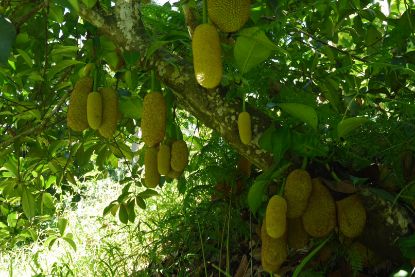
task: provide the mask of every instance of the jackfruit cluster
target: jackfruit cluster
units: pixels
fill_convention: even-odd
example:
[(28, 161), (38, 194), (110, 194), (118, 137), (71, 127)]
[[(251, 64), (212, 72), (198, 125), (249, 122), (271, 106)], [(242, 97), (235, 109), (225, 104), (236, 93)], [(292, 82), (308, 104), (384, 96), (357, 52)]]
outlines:
[(116, 130), (117, 124), (118, 119), (120, 114), (118, 104), (118, 99), (116, 90), (112, 88), (101, 88), (100, 91), (102, 99), (102, 120), (101, 124), (98, 129), (99, 133), (106, 138), (111, 138)]
[(152, 147), (156, 145), (162, 141), (165, 135), (167, 109), (165, 100), (162, 94), (158, 92), (151, 92), (144, 97), (142, 115), (141, 119), (141, 123), (142, 137), (144, 142), (148, 147)]
[(265, 217), (266, 219), (266, 231), (269, 236), (276, 239), (281, 237), (286, 231), (286, 219), (287, 205), (286, 200), (282, 197), (278, 195), (273, 195), (270, 199), (267, 205)]
[(87, 109), (87, 104), (88, 94), (92, 91), (93, 79), (90, 77), (81, 77), (76, 83), (70, 97), (69, 105), (67, 113), (67, 124), (72, 130), (77, 131), (82, 131), (88, 128)]
[(250, 14), (250, 0), (208, 0), (208, 13), (209, 17), (220, 30), (224, 32), (235, 32), (239, 30), (246, 23), (249, 18)]
[(310, 236), (315, 237), (323, 237), (327, 235), (332, 231), (336, 224), (336, 207), (335, 202), (331, 195), (329, 191), (322, 183), (317, 177), (312, 180), (312, 188), (308, 203), (302, 217), (303, 226), (305, 230)]
[(193, 63), (196, 80), (202, 87), (210, 89), (214, 88), (220, 84), (222, 77), (223, 70), (222, 67), (221, 51), (219, 35), (215, 27), (210, 24), (202, 24), (197, 26), (194, 32), (192, 41)]
[(287, 234), (288, 246), (291, 248), (296, 249), (300, 249), (306, 246), (309, 240), (309, 236), (305, 229), (304, 229), (301, 217), (297, 217), (299, 218), (288, 218), (287, 221)]
[(171, 169), (177, 172), (182, 172), (187, 165), (188, 164), (189, 152), (186, 144), (185, 141), (181, 140), (177, 140), (172, 143), (171, 150), (171, 159), (170, 166), (171, 164)]
[(244, 111), (244, 112), (239, 113), (238, 120), (238, 128), (240, 139), (243, 144), (249, 144), (251, 141), (252, 137), (251, 124), (251, 120), (250, 115), (248, 112)]
[(344, 236), (351, 238), (355, 238), (361, 234), (365, 226), (366, 222), (366, 212), (365, 208), (360, 199), (358, 195), (355, 194), (347, 197), (339, 201), (336, 201), (337, 211), (337, 219), (338, 225), (340, 232), (344, 234)]
[(150, 188), (154, 188), (155, 187), (159, 184), (160, 180), (160, 175), (158, 171), (157, 153), (158, 153), (157, 149), (158, 148), (145, 146), (144, 160), (145, 172), (145, 183), (146, 187)]
[(273, 238), (269, 236), (266, 230), (266, 226), (267, 224), (265, 217), (261, 229), (261, 244), (262, 242), (261, 251), (261, 263), (264, 270), (271, 273), (278, 271), (280, 267), (286, 259), (288, 255), (287, 246), (287, 239), (285, 234), (278, 238)]
[(308, 202), (312, 189), (312, 182), (311, 178), (309, 174), (306, 170), (300, 169), (295, 169), (288, 175), (285, 183), (284, 192), (284, 197), (287, 202), (287, 218), (296, 218), (301, 216), (304, 212), (307, 206)]
[(87, 117), (88, 123), (91, 128), (95, 130), (99, 128), (101, 126), (102, 120), (102, 98), (100, 93), (98, 92), (92, 92), (88, 94), (87, 103)]

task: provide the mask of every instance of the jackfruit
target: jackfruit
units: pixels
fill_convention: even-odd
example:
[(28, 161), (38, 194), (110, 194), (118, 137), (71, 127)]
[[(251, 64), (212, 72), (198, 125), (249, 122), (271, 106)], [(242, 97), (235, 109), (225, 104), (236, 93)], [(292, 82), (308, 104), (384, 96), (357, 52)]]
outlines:
[(160, 145), (157, 156), (158, 168), (158, 172), (162, 175), (166, 175), (169, 173), (170, 169), (170, 148), (168, 145), (162, 144), (164, 145)]
[(92, 92), (88, 94), (87, 105), (87, 117), (88, 123), (91, 128), (95, 130), (99, 128), (102, 122), (102, 98), (100, 93), (98, 92)]
[(195, 74), (197, 81), (202, 87), (210, 89), (214, 88), (220, 84), (222, 78), (223, 68), (222, 70), (221, 49), (219, 36), (215, 26), (208, 24), (202, 24), (197, 26), (194, 32), (192, 41), (193, 63)]
[(70, 97), (69, 105), (67, 113), (67, 124), (72, 130), (77, 131), (83, 131), (89, 127), (87, 117), (87, 100), (89, 92), (92, 91), (93, 79), (89, 77), (83, 77), (78, 80), (75, 85)]
[(287, 243), (286, 234), (282, 235), (280, 238), (276, 239), (271, 237), (267, 234), (266, 227), (266, 219), (265, 217), (261, 229), (261, 240), (262, 244), (261, 249), (261, 263), (264, 270), (268, 272), (277, 272), (281, 265), (286, 259), (288, 254), (287, 247)]
[(238, 161), (238, 165), (237, 166), (238, 170), (242, 176), (243, 177), (249, 178), (251, 174), (252, 168), (252, 163), (247, 159), (243, 156), (240, 156)]
[(247, 112), (240, 112), (238, 118), (238, 128), (240, 139), (244, 144), (249, 144), (251, 141), (252, 136), (251, 125), (251, 121), (250, 114)]
[(304, 213), (302, 217), (303, 226), (308, 234), (314, 237), (323, 237), (329, 234), (333, 229), (336, 223), (336, 210), (335, 203), (329, 191), (321, 182), (317, 177), (312, 180), (312, 189), (311, 194), (308, 200), (308, 204)]
[(177, 140), (172, 143), (171, 150), (171, 164), (170, 164), (172, 169), (177, 172), (182, 172), (188, 163), (188, 159), (189, 153), (186, 143), (182, 140)]
[(151, 92), (144, 97), (142, 114), (141, 123), (142, 137), (144, 142), (147, 146), (151, 147), (156, 145), (162, 141), (165, 135), (166, 123), (166, 116), (167, 112), (166, 103), (164, 98), (162, 94), (158, 92)]
[(173, 179), (175, 179), (179, 178), (182, 173), (183, 172), (179, 172), (172, 170), (171, 169), (168, 173), (167, 175), (166, 173), (166, 177)]
[(100, 91), (102, 98), (102, 122), (98, 130), (101, 135), (106, 138), (111, 138), (115, 131), (117, 126), (117, 122), (119, 117), (118, 99), (116, 90), (112, 88), (101, 88)]
[(146, 187), (150, 188), (154, 188), (155, 187), (159, 184), (160, 180), (160, 175), (158, 171), (157, 164), (157, 148), (153, 147), (149, 147), (145, 146), (144, 162), (145, 170), (145, 183)]
[(286, 200), (282, 197), (278, 195), (273, 195), (270, 199), (267, 206), (265, 215), (266, 219), (266, 230), (268, 235), (273, 238), (278, 238), (282, 236), (286, 231), (286, 219), (287, 205)]
[(239, 30), (246, 23), (250, 16), (250, 0), (208, 0), (208, 13), (209, 17), (218, 27), (218, 28), (224, 32), (235, 32)]
[(287, 226), (288, 246), (294, 249), (298, 249), (302, 248), (306, 246), (309, 240), (309, 236), (307, 232), (304, 229), (301, 217), (297, 217), (299, 218), (295, 218), (287, 219)]
[(311, 178), (307, 171), (300, 169), (296, 169), (291, 172), (287, 177), (284, 190), (284, 197), (287, 202), (287, 218), (293, 218), (300, 217), (304, 212), (307, 206), (307, 203), (311, 193), (312, 187), (312, 183)]
[(359, 236), (362, 232), (365, 226), (366, 220), (366, 211), (358, 195), (355, 194), (347, 197), (341, 200), (336, 202), (337, 210), (337, 218), (339, 229), (346, 237), (353, 238)]

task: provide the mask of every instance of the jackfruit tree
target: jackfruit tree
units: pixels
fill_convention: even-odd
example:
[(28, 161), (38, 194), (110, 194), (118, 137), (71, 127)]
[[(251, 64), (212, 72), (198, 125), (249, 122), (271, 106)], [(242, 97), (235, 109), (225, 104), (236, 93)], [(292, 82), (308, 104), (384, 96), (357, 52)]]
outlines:
[[(162, 191), (164, 186), (176, 185), (179, 191), (198, 199), (197, 193), (207, 189), (216, 190), (212, 201), (227, 201), (248, 213), (247, 224), (256, 224), (258, 238), (270, 227), (275, 234), (262, 237), (262, 261), (242, 248), (233, 251), (248, 255), (258, 266), (258, 270), (290, 275), (304, 270), (328, 276), (345, 263), (355, 272), (387, 276), (398, 269), (410, 267), (410, 261), (415, 258), (415, 123), (415, 5), (413, 1), (327, 0), (306, 1), (184, 0), (178, 1), (98, 0), (15, 1), (1, 0), (0, 5), (0, 252), (42, 238), (42, 226), (56, 223), (61, 195), (72, 195), (74, 206), (82, 193), (82, 181), (94, 178), (115, 178), (123, 187), (122, 194), (107, 206), (103, 214), (114, 214), (124, 223), (134, 223), (137, 209), (145, 208), (145, 197)], [(353, 243), (359, 243), (377, 254), (380, 266), (365, 266), (361, 263), (351, 263), (346, 254)], [(286, 227), (265, 222), (267, 203), (277, 195), (286, 202), (285, 211), (269, 218), (280, 218)], [(327, 264), (318, 260), (329, 246), (336, 253)], [(101, 96), (99, 102), (87, 96)], [(252, 245), (261, 246), (259, 238)], [(190, 184), (201, 184), (196, 188), (190, 188)], [(298, 248), (302, 251), (286, 252)]]

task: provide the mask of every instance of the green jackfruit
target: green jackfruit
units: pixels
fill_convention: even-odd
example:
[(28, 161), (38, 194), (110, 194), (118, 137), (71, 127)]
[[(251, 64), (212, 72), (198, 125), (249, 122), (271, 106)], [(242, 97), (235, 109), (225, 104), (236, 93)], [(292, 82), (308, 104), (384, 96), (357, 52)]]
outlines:
[(268, 235), (273, 238), (278, 238), (282, 236), (286, 231), (286, 219), (287, 205), (286, 200), (282, 197), (278, 195), (273, 195), (270, 199), (267, 206), (265, 215), (266, 219), (266, 230)]
[(158, 154), (157, 148), (153, 147), (149, 147), (145, 146), (144, 162), (145, 170), (145, 183), (146, 187), (150, 188), (154, 188), (155, 187), (159, 184), (160, 180), (160, 175), (158, 171), (157, 164), (157, 152)]
[(302, 220), (304, 228), (308, 234), (314, 237), (323, 237), (327, 235), (332, 231), (335, 226), (336, 222), (336, 210), (335, 203), (329, 191), (321, 182), (317, 177), (312, 180), (312, 189), (311, 194), (308, 200), (308, 204), (304, 213), (302, 216)]
[(304, 229), (301, 217), (297, 218), (287, 219), (287, 226), (288, 246), (294, 249), (298, 249), (302, 248), (306, 246), (309, 240), (309, 236), (307, 232)]
[(83, 131), (89, 127), (87, 117), (87, 101), (88, 95), (92, 89), (93, 79), (89, 77), (83, 77), (78, 80), (75, 85), (70, 98), (69, 105), (67, 113), (67, 124), (72, 130), (77, 131)]
[(261, 263), (264, 270), (268, 272), (277, 272), (282, 264), (286, 259), (288, 255), (287, 246), (287, 241), (286, 234), (282, 235), (280, 238), (276, 239), (271, 237), (267, 234), (266, 227), (266, 220), (265, 218), (261, 228), (261, 240), (262, 244), (261, 249)]
[(100, 91), (102, 98), (102, 122), (98, 130), (101, 135), (106, 138), (111, 138), (113, 135), (116, 129), (119, 116), (118, 100), (117, 93), (114, 88), (101, 88)]
[(209, 17), (218, 27), (218, 28), (224, 32), (235, 32), (239, 30), (246, 23), (250, 16), (250, 0), (208, 0), (208, 13)]
[(182, 173), (183, 172), (177, 172), (173, 170), (171, 170), (168, 173), (167, 175), (166, 173), (166, 177), (173, 179), (175, 179), (179, 178)]
[(220, 84), (223, 71), (222, 66), (220, 42), (218, 33), (215, 27), (209, 24), (202, 24), (197, 26), (194, 32), (192, 41), (193, 61), (195, 76), (198, 82), (202, 87), (209, 88), (214, 88)]
[(144, 97), (142, 114), (141, 123), (142, 137), (145, 144), (150, 147), (154, 146), (161, 142), (165, 136), (166, 122), (167, 109), (165, 100), (162, 94), (158, 92), (151, 92)]
[(357, 237), (361, 234), (365, 226), (366, 222), (366, 211), (358, 195), (351, 195), (341, 200), (336, 202), (337, 210), (337, 218), (339, 229), (346, 237), (353, 238)]
[(287, 201), (287, 218), (293, 218), (300, 217), (304, 212), (307, 206), (307, 204), (312, 188), (312, 183), (311, 178), (307, 171), (300, 169), (296, 169), (291, 172), (287, 177), (284, 189), (284, 196)]
[(171, 167), (174, 171), (178, 172), (182, 172), (188, 163), (188, 159), (189, 153), (186, 143), (182, 140), (177, 140), (172, 143), (171, 150)]
[(240, 139), (244, 144), (248, 144), (251, 142), (252, 136), (251, 125), (251, 121), (250, 114), (247, 112), (241, 112), (238, 117), (238, 128)]
[(167, 175), (169, 172), (171, 168), (170, 167), (170, 148), (168, 145), (162, 144), (164, 145), (160, 145), (157, 156), (158, 168), (158, 172), (162, 175)]
[(98, 92), (92, 92), (88, 94), (87, 105), (87, 117), (88, 123), (91, 128), (95, 130), (99, 128), (102, 122), (102, 98), (100, 93)]

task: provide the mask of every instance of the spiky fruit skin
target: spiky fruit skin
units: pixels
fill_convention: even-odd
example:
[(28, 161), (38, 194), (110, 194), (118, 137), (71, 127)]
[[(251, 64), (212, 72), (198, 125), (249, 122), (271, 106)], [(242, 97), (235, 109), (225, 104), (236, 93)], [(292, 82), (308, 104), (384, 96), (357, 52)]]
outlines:
[(145, 183), (146, 187), (150, 188), (154, 188), (155, 187), (159, 184), (160, 180), (160, 175), (158, 171), (157, 160), (157, 152), (158, 154), (157, 148), (153, 147), (145, 147), (144, 159), (145, 173)]
[(102, 98), (100, 93), (98, 92), (92, 92), (88, 94), (87, 105), (87, 118), (90, 129), (91, 128), (95, 130), (99, 128), (102, 122)]
[(165, 136), (166, 122), (167, 109), (165, 100), (162, 94), (158, 92), (151, 92), (144, 97), (142, 114), (141, 123), (142, 137), (145, 144), (150, 147), (154, 146), (161, 142)]
[(284, 191), (284, 197), (287, 202), (287, 218), (296, 218), (301, 216), (304, 212), (307, 206), (308, 200), (310, 196), (312, 188), (312, 183), (311, 178), (307, 171), (300, 169), (295, 169), (288, 175), (286, 181)]
[(336, 210), (335, 203), (329, 191), (321, 182), (317, 177), (312, 180), (312, 189), (311, 194), (308, 200), (308, 204), (304, 213), (302, 216), (302, 220), (304, 228), (309, 235), (313, 237), (323, 237), (327, 235), (332, 231), (335, 226), (336, 222)]
[(160, 145), (157, 156), (158, 168), (158, 172), (162, 175), (167, 175), (170, 171), (171, 170), (170, 165), (171, 156), (170, 153), (170, 148), (168, 145), (162, 144), (164, 145)]
[(222, 78), (223, 71), (222, 66), (220, 42), (218, 33), (215, 27), (209, 24), (202, 24), (197, 26), (194, 32), (192, 42), (193, 62), (196, 80), (202, 87), (210, 89), (214, 88), (219, 85)]
[(267, 234), (266, 227), (266, 220), (265, 218), (261, 228), (261, 240), (262, 244), (261, 249), (261, 261), (263, 269), (268, 272), (277, 272), (282, 264), (286, 259), (288, 254), (287, 247), (287, 240), (285, 234), (277, 239), (271, 237)]
[(83, 77), (77, 81), (71, 94), (69, 105), (67, 113), (67, 124), (72, 130), (77, 131), (83, 131), (89, 127), (87, 117), (87, 101), (89, 92), (92, 91), (93, 79), (89, 77)]
[(98, 130), (101, 135), (106, 138), (111, 138), (113, 135), (116, 129), (119, 116), (118, 98), (116, 90), (112, 88), (101, 88), (100, 91), (102, 99), (102, 121), (100, 126)]
[(358, 195), (355, 194), (347, 197), (341, 200), (336, 202), (337, 212), (337, 218), (339, 229), (345, 236), (350, 238), (354, 238), (360, 235), (365, 227), (366, 221), (366, 210), (360, 199)]
[(301, 217), (297, 218), (287, 219), (287, 226), (288, 246), (294, 249), (298, 249), (302, 248), (306, 246), (309, 240), (309, 236), (305, 229), (304, 229)]
[(183, 172), (177, 172), (173, 170), (171, 170), (168, 173), (167, 175), (166, 173), (166, 177), (173, 179), (175, 179), (179, 178), (182, 173)]
[(171, 150), (171, 161), (170, 166), (171, 164), (171, 169), (177, 172), (182, 172), (188, 163), (188, 159), (189, 153), (186, 143), (182, 140), (177, 140), (172, 143)]
[(252, 136), (251, 125), (251, 121), (250, 114), (247, 112), (240, 112), (238, 118), (238, 128), (240, 139), (243, 144), (248, 144), (251, 142)]
[(242, 156), (240, 156), (238, 161), (238, 165), (237, 166), (238, 170), (242, 177), (249, 178), (251, 175), (252, 168), (252, 164), (249, 160)]
[(287, 205), (286, 200), (282, 197), (278, 195), (273, 195), (270, 199), (267, 205), (265, 217), (266, 217), (266, 230), (268, 235), (273, 238), (280, 238), (286, 231), (286, 219)]
[(250, 14), (250, 0), (208, 0), (208, 13), (209, 17), (218, 27), (221, 31), (226, 32), (235, 32), (242, 28), (249, 18)]

